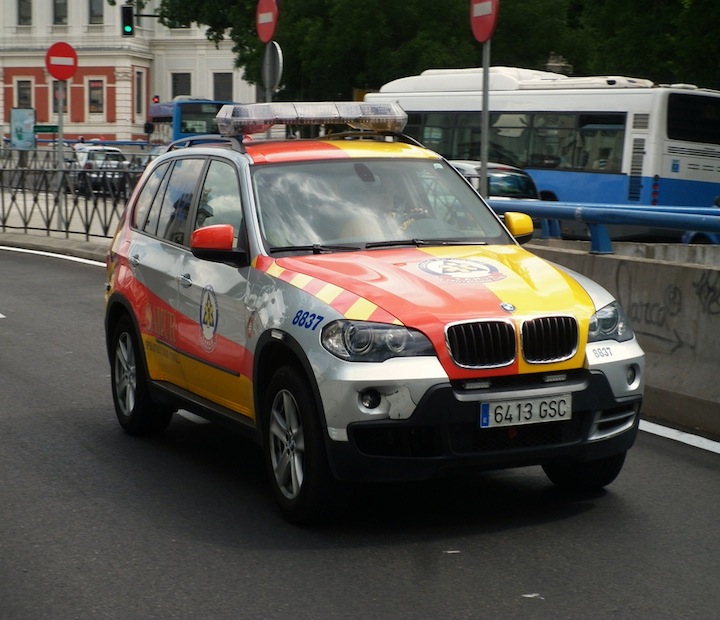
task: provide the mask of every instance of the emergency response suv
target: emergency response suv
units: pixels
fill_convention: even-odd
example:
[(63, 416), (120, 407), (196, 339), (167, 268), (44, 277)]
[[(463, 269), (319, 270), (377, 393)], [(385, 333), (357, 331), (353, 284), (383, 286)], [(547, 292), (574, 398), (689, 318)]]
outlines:
[[(585, 277), (543, 260), (519, 246), (533, 235), (530, 217), (512, 212), (499, 219), (462, 175), (443, 158), (401, 134), (407, 116), (395, 103), (317, 102), (225, 106), (217, 116), (224, 139), (170, 151), (151, 162), (131, 198), (108, 255), (105, 323), (115, 408), (121, 426), (131, 435), (163, 432), (178, 408), (243, 429), (262, 446), (274, 495), (285, 518), (299, 523), (323, 517), (351, 481), (403, 481), (484, 469), (540, 465), (553, 483), (570, 490), (598, 489), (614, 481), (637, 434), (644, 382), (644, 355), (620, 306), (607, 291)], [(354, 130), (311, 139), (251, 140), (242, 136), (264, 132), (274, 124), (348, 125)]]

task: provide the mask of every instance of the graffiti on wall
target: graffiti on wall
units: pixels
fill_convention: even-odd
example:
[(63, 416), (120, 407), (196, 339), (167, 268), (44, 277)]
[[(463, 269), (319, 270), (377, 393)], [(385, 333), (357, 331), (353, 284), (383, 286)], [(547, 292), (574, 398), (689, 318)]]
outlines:
[[(655, 345), (668, 352), (674, 353), (681, 349), (690, 349), (694, 351), (696, 346), (696, 337), (691, 328), (693, 323), (687, 320), (687, 308), (682, 289), (672, 282), (661, 288), (638, 285), (628, 263), (620, 262), (615, 275), (615, 284), (618, 297), (636, 333), (643, 339), (652, 339)], [(654, 299), (640, 296), (640, 291), (663, 291)]]

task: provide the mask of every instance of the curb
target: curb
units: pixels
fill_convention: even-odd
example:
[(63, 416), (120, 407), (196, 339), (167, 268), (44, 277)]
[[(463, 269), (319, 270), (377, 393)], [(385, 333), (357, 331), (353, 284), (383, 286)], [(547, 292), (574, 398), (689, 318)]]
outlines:
[(82, 239), (63, 238), (20, 233), (0, 232), (0, 245), (33, 250), (53, 252), (58, 254), (99, 261), (104, 263), (112, 240), (106, 239), (95, 241), (89, 241)]

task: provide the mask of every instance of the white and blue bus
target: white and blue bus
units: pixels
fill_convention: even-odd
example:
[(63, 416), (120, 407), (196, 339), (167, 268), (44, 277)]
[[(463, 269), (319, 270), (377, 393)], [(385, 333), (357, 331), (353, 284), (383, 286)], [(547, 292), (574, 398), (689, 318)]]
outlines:
[(171, 101), (152, 103), (149, 109), (149, 122), (153, 125), (151, 135), (151, 141), (166, 143), (180, 139), (198, 135), (219, 133), (216, 121), (216, 116), (222, 106), (233, 102), (182, 97), (178, 97)]
[[(683, 84), (657, 85), (648, 80), (623, 77), (571, 77), (554, 73), (506, 67), (491, 67), (489, 74), (489, 159), (525, 168), (530, 172), (545, 198), (568, 202), (711, 207), (720, 195), (720, 92)], [(379, 92), (366, 94), (366, 101), (397, 101), (409, 115), (406, 132), (450, 159), (480, 159), (483, 69), (428, 70), (418, 75), (398, 79), (385, 84)]]

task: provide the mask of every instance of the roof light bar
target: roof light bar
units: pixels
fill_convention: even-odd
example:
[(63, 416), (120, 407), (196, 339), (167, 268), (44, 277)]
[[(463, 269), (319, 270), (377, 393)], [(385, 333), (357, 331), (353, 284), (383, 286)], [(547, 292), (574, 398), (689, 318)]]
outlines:
[(264, 132), (276, 124), (303, 125), (346, 124), (356, 129), (368, 129), (376, 131), (401, 132), (407, 123), (407, 115), (398, 103), (374, 102), (349, 102), (283, 102), (225, 105), (221, 108), (216, 117), (220, 133), (225, 136), (238, 136)]

